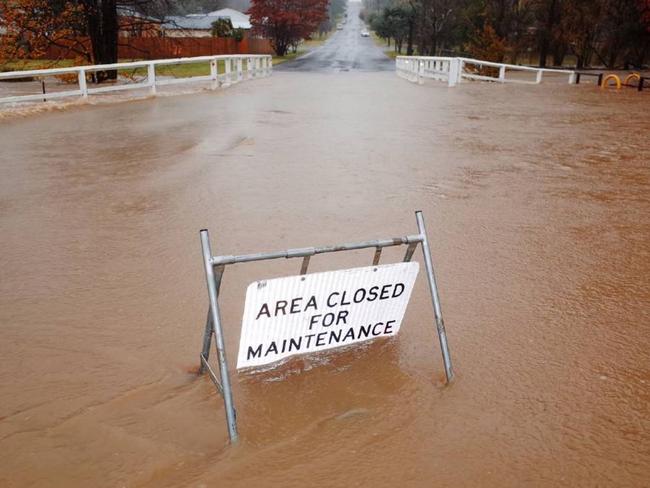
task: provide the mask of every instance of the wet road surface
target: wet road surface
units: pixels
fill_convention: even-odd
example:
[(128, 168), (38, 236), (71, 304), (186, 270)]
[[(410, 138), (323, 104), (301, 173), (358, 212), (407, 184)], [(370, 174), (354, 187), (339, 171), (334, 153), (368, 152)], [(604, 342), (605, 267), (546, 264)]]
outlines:
[(313, 72), (350, 71), (385, 71), (394, 70), (394, 62), (386, 56), (370, 37), (361, 37), (361, 31), (366, 28), (364, 24), (359, 18), (361, 3), (348, 3), (348, 11), (347, 22), (342, 25), (343, 29), (335, 31), (329, 39), (321, 46), (295, 60), (278, 65), (275, 69), (281, 71), (309, 71)]

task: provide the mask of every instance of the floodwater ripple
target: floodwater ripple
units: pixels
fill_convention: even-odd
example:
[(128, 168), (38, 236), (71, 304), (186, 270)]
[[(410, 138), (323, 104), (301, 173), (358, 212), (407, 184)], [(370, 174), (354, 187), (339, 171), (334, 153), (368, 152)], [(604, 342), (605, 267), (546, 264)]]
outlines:
[[(586, 85), (499, 86), (469, 82), (453, 89), (434, 83), (412, 85), (390, 73), (281, 73), (227, 91), (134, 101), (127, 104), (88, 106), (0, 121), (0, 223), (2, 227), (0, 302), (0, 486), (433, 486), (645, 486), (650, 462), (650, 162), (648, 94), (631, 91), (607, 94)], [(210, 228), (215, 253), (235, 254), (415, 233), (414, 210), (422, 208), (430, 233), (457, 380), (446, 387), (425, 281), (417, 282), (399, 337), (312, 358), (296, 358), (263, 375), (232, 375), (242, 442), (228, 447), (222, 401), (207, 378), (195, 377), (207, 302), (197, 230)], [(235, 360), (246, 285), (255, 280), (297, 274), (300, 262), (280, 261), (230, 267), (225, 271), (221, 301), (229, 359)], [(372, 252), (312, 258), (311, 271), (367, 265)], [(400, 260), (399, 250), (386, 250), (382, 260)]]

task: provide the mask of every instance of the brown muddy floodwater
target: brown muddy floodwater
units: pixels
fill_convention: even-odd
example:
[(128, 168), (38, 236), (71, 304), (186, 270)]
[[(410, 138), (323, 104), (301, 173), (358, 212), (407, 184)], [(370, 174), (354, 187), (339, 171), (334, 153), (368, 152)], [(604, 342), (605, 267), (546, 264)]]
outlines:
[[(281, 73), (224, 91), (70, 109), (0, 121), (0, 221), (2, 232), (0, 316), (0, 487), (201, 487), (650, 486), (650, 94), (629, 91), (604, 93), (592, 87), (558, 84), (519, 86), (467, 83), (453, 90), (439, 84), (414, 85), (388, 73)], [(296, 360), (264, 375), (232, 375), (242, 442), (229, 447), (222, 401), (207, 378), (195, 376), (207, 304), (198, 230), (210, 228), (215, 253), (243, 253), (394, 236), (416, 232), (413, 210), (423, 209), (430, 234), (457, 381), (446, 388), (425, 277), (420, 275), (399, 336), (346, 351)], [(245, 287), (254, 280), (298, 273), (300, 260), (238, 265), (225, 270), (221, 305), (229, 357), (234, 370)], [(313, 257), (311, 271), (369, 265), (372, 251)]]

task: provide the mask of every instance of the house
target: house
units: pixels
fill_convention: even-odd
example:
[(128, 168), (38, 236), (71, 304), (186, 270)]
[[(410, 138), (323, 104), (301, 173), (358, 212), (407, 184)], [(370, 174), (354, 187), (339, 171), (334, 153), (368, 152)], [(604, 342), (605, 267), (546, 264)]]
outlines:
[(161, 37), (161, 21), (157, 19), (142, 14), (133, 8), (129, 7), (117, 7), (119, 30), (119, 36), (124, 38), (139, 37)]
[(219, 19), (229, 19), (234, 29), (251, 30), (250, 16), (236, 10), (229, 8), (225, 8), (205, 14), (191, 14), (184, 16), (172, 16), (166, 17), (164, 22), (161, 27), (164, 36), (171, 37), (208, 37), (212, 36), (212, 26), (215, 21)]
[(211, 12), (207, 15), (219, 18), (227, 18), (231, 21), (233, 28), (237, 29), (238, 28), (246, 30), (250, 30), (252, 26), (250, 22), (250, 16), (246, 14), (231, 8), (224, 8), (219, 10)]

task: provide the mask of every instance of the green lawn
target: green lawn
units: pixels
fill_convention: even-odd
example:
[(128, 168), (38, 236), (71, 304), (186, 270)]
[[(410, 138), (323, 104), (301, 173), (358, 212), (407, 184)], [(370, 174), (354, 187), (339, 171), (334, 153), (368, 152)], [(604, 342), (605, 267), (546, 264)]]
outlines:
[(48, 69), (62, 67), (70, 67), (75, 65), (73, 60), (31, 60), (28, 59), (24, 60), (15, 60), (3, 62), (0, 62), (0, 72), (7, 71), (19, 71), (41, 69)]
[(400, 54), (395, 51), (394, 46), (388, 46), (385, 40), (380, 38), (374, 31), (370, 31), (371, 37), (377, 46), (381, 48), (386, 56), (394, 60)]

